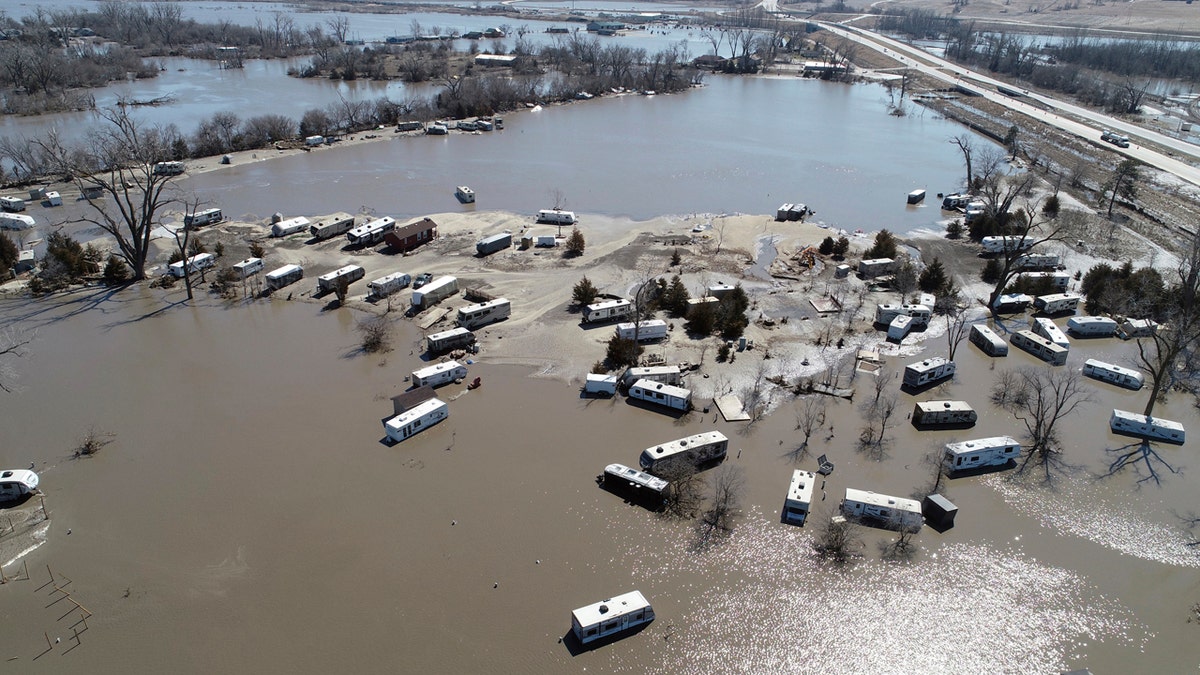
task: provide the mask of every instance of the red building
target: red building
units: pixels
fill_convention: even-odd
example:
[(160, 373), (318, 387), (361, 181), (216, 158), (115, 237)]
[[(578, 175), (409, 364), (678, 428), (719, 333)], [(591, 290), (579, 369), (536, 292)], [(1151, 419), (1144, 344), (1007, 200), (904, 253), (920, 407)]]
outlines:
[(394, 252), (402, 253), (410, 251), (437, 238), (437, 225), (431, 218), (425, 218), (399, 228), (385, 235), (384, 240)]

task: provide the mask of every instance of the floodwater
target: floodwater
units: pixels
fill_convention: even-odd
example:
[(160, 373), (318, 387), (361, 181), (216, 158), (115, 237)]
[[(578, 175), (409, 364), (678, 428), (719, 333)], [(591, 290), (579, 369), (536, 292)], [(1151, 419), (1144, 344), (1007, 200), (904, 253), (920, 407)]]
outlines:
[[(0, 585), (0, 656), (31, 672), (427, 671), (434, 672), (1049, 672), (1090, 666), (1097, 672), (1189, 672), (1200, 658), (1189, 610), (1200, 590), (1200, 560), (1174, 516), (1195, 508), (1196, 480), (1186, 473), (1139, 485), (1134, 471), (1098, 478), (1123, 440), (1106, 431), (1111, 407), (1138, 409), (1145, 396), (1088, 381), (1095, 396), (1064, 425), (1065, 460), (1080, 467), (1050, 488), (1012, 484), (1005, 474), (953, 480), (945, 492), (960, 508), (956, 527), (942, 534), (924, 528), (912, 563), (883, 562), (877, 547), (888, 535), (866, 532), (865, 562), (846, 570), (824, 567), (808, 554), (814, 530), (778, 523), (791, 468), (816, 468), (811, 457), (795, 464), (787, 453), (799, 443), (790, 402), (754, 425), (724, 423), (698, 411), (679, 420), (618, 401), (579, 399), (578, 384), (529, 377), (525, 370), (487, 365), (487, 341), (470, 374), (484, 379), (478, 391), (451, 384), (438, 394), (452, 406), (450, 419), (395, 447), (382, 444), (382, 424), (407, 373), (421, 365), (411, 323), (386, 357), (356, 354), (355, 313), (297, 302), (179, 305), (180, 294), (137, 288), (110, 296), (94, 289), (57, 302), (2, 301), (0, 320), (38, 331), (29, 355), (18, 362), (20, 393), (4, 395), (5, 424), (0, 425), (0, 464), (38, 467), (53, 523), (48, 543), (27, 556), (32, 580)], [(862, 413), (850, 402), (831, 403), (829, 425), (814, 436), (812, 450), (828, 454), (837, 468), (822, 484), (813, 518), (827, 517), (847, 486), (906, 496), (930, 474), (921, 457), (944, 442), (1017, 432), (1016, 421), (984, 405), (991, 370), (1038, 364), (1022, 351), (994, 362), (964, 343), (954, 384), (916, 397), (903, 394), (885, 458), (870, 457), (853, 449)], [(609, 462), (634, 463), (642, 447), (715, 427), (731, 438), (729, 463), (745, 471), (744, 516), (727, 545), (697, 554), (689, 525), (661, 520), (597, 488), (593, 480)], [(562, 642), (571, 609), (636, 587), (652, 601), (659, 618), (646, 631), (576, 656)], [(966, 398), (982, 415), (970, 431), (915, 431), (902, 418), (915, 399)], [(1074, 341), (1069, 369), (1094, 356), (1121, 363), (1133, 346), (1116, 340)], [(55, 603), (46, 566), (92, 614), (78, 647), (67, 653), (78, 611)], [(117, 435), (94, 459), (72, 460), (71, 449), (91, 426)], [(1196, 430), (1198, 415), (1183, 396), (1158, 411)], [(1191, 447), (1154, 447), (1181, 470), (1194, 462)], [(45, 634), (63, 641), (43, 657)], [(871, 386), (861, 375), (859, 402)]]

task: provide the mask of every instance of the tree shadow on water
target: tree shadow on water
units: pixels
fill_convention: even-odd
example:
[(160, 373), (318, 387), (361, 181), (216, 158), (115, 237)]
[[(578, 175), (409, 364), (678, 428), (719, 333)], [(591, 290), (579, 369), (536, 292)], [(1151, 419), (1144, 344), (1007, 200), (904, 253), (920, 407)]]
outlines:
[(1098, 478), (1113, 477), (1127, 468), (1131, 468), (1137, 477), (1136, 486), (1140, 488), (1144, 484), (1152, 483), (1156, 486), (1161, 486), (1165, 476), (1163, 472), (1178, 475), (1182, 473), (1182, 469), (1173, 465), (1161, 456), (1148, 439), (1115, 448), (1105, 449), (1111, 459), (1108, 470)]

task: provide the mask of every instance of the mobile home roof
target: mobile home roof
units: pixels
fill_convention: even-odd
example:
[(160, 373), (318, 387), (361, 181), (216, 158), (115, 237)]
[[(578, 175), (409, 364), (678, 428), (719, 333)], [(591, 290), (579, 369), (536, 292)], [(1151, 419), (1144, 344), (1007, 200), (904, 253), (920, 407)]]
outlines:
[(955, 411), (968, 412), (973, 410), (969, 404), (963, 401), (937, 400), (930, 400), (932, 401), (919, 402), (915, 405), (923, 412), (950, 411)]
[(572, 615), (576, 622), (581, 626), (589, 626), (598, 624), (603, 621), (641, 610), (650, 606), (642, 594), (637, 590), (573, 610)]
[(412, 374), (414, 378), (423, 379), (442, 372), (450, 371), (456, 368), (463, 367), (456, 361), (448, 361), (430, 366), (414, 371)]
[(1017, 441), (1011, 437), (1007, 436), (1002, 436), (998, 437), (991, 437), (946, 444), (945, 449), (956, 455), (982, 451), (987, 449), (1012, 445), (1019, 445)]
[(847, 488), (845, 492), (845, 501), (850, 502), (855, 502), (885, 507), (890, 507), (900, 510), (921, 513), (920, 503), (915, 500), (880, 494), (869, 491)]
[(634, 383), (633, 388), (639, 388), (646, 391), (657, 391), (665, 395), (680, 398), (687, 398), (691, 396), (691, 391), (687, 389), (653, 381), (654, 380), (639, 379)]

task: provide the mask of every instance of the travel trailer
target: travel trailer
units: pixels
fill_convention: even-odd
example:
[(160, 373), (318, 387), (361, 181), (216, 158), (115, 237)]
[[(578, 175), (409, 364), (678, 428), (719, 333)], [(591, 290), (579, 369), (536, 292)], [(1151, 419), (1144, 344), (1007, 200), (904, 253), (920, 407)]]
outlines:
[(679, 366), (647, 366), (643, 367), (629, 367), (622, 376), (622, 381), (627, 387), (639, 380), (646, 380), (678, 386), (682, 384), (683, 376)]
[(655, 617), (653, 608), (641, 593), (637, 590), (573, 610), (572, 615), (572, 631), (581, 644), (586, 644), (607, 637), (617, 635), (653, 621)]
[(467, 368), (456, 361), (447, 361), (428, 366), (412, 372), (411, 381), (414, 387), (426, 386), (437, 387), (466, 378), (468, 372)]
[(698, 468), (710, 463), (718, 462), (726, 457), (728, 446), (728, 438), (718, 431), (709, 431), (650, 447), (644, 450), (640, 456), (640, 466), (644, 471), (660, 472), (676, 462), (682, 462)]
[(894, 265), (894, 260), (891, 258), (879, 258), (877, 259), (865, 259), (861, 261), (858, 266), (858, 274), (866, 279), (877, 277), (892, 272)]
[(916, 500), (879, 494), (873, 492), (847, 488), (841, 506), (842, 515), (875, 523), (893, 529), (919, 530), (924, 523), (920, 505)]
[(266, 274), (266, 282), (268, 289), (277, 290), (296, 282), (303, 278), (303, 269), (300, 265), (290, 264), (276, 269)]
[(8, 196), (0, 197), (0, 209), (7, 212), (18, 212), (26, 210), (26, 204), (24, 199), (18, 197)]
[(396, 229), (396, 221), (391, 217), (385, 216), (348, 230), (346, 234), (349, 245), (356, 246), (375, 244), (384, 239), (386, 235)]
[(943, 457), (943, 465), (950, 475), (961, 472), (995, 466), (1003, 466), (1013, 461), (1021, 455), (1021, 445), (1011, 437), (1000, 436), (946, 444)]
[(1081, 337), (1111, 337), (1116, 334), (1118, 326), (1116, 321), (1108, 317), (1090, 316), (1068, 318), (1067, 324), (1068, 330), (1071, 334)]
[(58, 191), (48, 191), (45, 195), (47, 203), (51, 206), (62, 206), (63, 203), (61, 195)]
[(244, 280), (252, 276), (256, 275), (264, 269), (264, 264), (262, 258), (250, 257), (231, 266), (240, 279)]
[(608, 300), (585, 306), (583, 313), (583, 323), (592, 323), (604, 321), (610, 321), (631, 316), (633, 312), (633, 305), (629, 300), (623, 299)]
[(511, 248), (512, 244), (512, 233), (499, 233), (480, 240), (476, 243), (476, 248), (478, 256), (485, 256), (493, 253)]
[(458, 279), (453, 276), (439, 276), (423, 286), (419, 289), (414, 289), (412, 293), (411, 306), (416, 309), (424, 310), (451, 296), (455, 295), (458, 291)]
[(455, 349), (466, 347), (475, 343), (476, 337), (469, 329), (459, 327), (427, 335), (427, 348), (430, 354), (438, 354)]
[(917, 363), (906, 365), (902, 382), (905, 387), (918, 388), (952, 377), (955, 372), (955, 362), (942, 357), (935, 357)]
[(927, 326), (932, 319), (932, 310), (928, 306), (921, 304), (907, 304), (903, 305), (879, 304), (876, 309), (875, 316), (875, 323), (879, 325), (890, 325), (898, 316), (909, 316), (912, 320), (912, 328)]
[(1025, 250), (1032, 247), (1034, 242), (1030, 237), (1010, 236), (989, 236), (981, 238), (981, 244), (985, 253), (1001, 253), (1006, 250), (1013, 251)]
[(716, 282), (706, 287), (705, 291), (708, 297), (714, 297), (719, 300), (735, 289), (735, 286), (726, 282)]
[(973, 324), (969, 336), (970, 342), (980, 348), (982, 351), (990, 356), (999, 357), (1007, 356), (1008, 352), (1008, 344), (993, 330), (989, 327), (983, 324)]
[(0, 229), (9, 230), (20, 230), (31, 229), (35, 227), (36, 223), (34, 218), (27, 215), (7, 213), (0, 213)]
[(1077, 309), (1081, 296), (1074, 294), (1062, 293), (1035, 297), (1034, 306), (1037, 311), (1049, 315), (1055, 315), (1069, 312), (1074, 313)]
[(1068, 348), (1056, 344), (1050, 340), (1029, 330), (1022, 330), (1013, 334), (1011, 338), (1012, 345), (1025, 351), (1042, 360), (1054, 365), (1065, 365), (1068, 355)]
[(318, 290), (324, 292), (331, 292), (335, 291), (340, 283), (349, 284), (361, 279), (365, 276), (365, 271), (361, 266), (353, 265), (348, 265), (318, 277)]
[[(201, 253), (187, 258), (188, 273), (195, 273), (205, 269), (214, 267), (216, 263), (216, 258), (213, 254), (207, 253)], [(178, 261), (168, 266), (169, 273), (176, 278), (185, 278), (184, 261)]]
[(384, 298), (408, 286), (411, 282), (411, 275), (401, 272), (394, 272), (369, 282), (368, 287), (370, 296), (377, 298)]
[(585, 383), (584, 392), (588, 394), (607, 396), (612, 396), (616, 394), (617, 389), (618, 379), (616, 375), (606, 375), (591, 373), (587, 373)]
[(317, 239), (323, 239), (347, 233), (354, 227), (355, 218), (352, 216), (345, 215), (333, 217), (319, 221), (309, 227), (311, 236)]
[(1070, 342), (1066, 336), (1051, 319), (1043, 317), (1037, 317), (1031, 320), (1031, 330), (1036, 334), (1049, 340), (1055, 344), (1060, 346), (1066, 349), (1070, 349)]
[(1147, 319), (1127, 319), (1120, 325), (1121, 334), (1124, 339), (1132, 339), (1153, 336), (1157, 331), (1159, 324), (1153, 320)]
[(1002, 294), (996, 300), (993, 306), (998, 312), (1007, 313), (1023, 312), (1034, 300), (1032, 296), (1025, 294)]
[(810, 511), (815, 480), (815, 473), (798, 469), (793, 471), (792, 477), (785, 500), (783, 514), (785, 522), (803, 526)]
[(1114, 409), (1110, 421), (1110, 428), (1115, 433), (1153, 440), (1159, 440), (1177, 444), (1183, 444), (1185, 440), (1185, 431), (1183, 425), (1174, 421), (1158, 418), (1148, 417), (1141, 414)]
[(309, 230), (310, 226), (310, 221), (305, 217), (294, 217), (296, 218), (285, 219), (273, 224), (271, 230), (271, 236), (277, 238), (291, 235)]
[(473, 329), (508, 318), (511, 313), (511, 302), (505, 298), (498, 298), (482, 303), (469, 305), (459, 309), (457, 315), (457, 324), (463, 328)]
[(907, 194), (907, 204), (913, 205), (922, 202), (926, 196), (926, 190), (922, 189), (916, 189)]
[(185, 215), (184, 222), (185, 227), (198, 227), (218, 223), (224, 220), (223, 212), (218, 208), (210, 208), (196, 213)]
[(553, 209), (549, 210), (542, 210), (537, 213), (537, 222), (558, 225), (573, 225), (577, 224), (578, 220), (574, 212)]
[(1144, 385), (1144, 377), (1142, 373), (1136, 370), (1093, 359), (1087, 359), (1082, 370), (1083, 375), (1115, 385), (1134, 390), (1140, 390)]
[(628, 390), (628, 397), (659, 405), (675, 410), (686, 411), (691, 408), (691, 391), (683, 388), (656, 382), (643, 379), (635, 382)]
[(154, 164), (152, 172), (156, 175), (165, 175), (172, 176), (182, 174), (185, 170), (185, 166), (184, 162), (178, 161), (165, 161)]
[(947, 426), (960, 427), (973, 426), (977, 420), (977, 413), (964, 401), (934, 400), (917, 403), (911, 416), (912, 424), (918, 427), (930, 427)]
[(447, 418), (449, 412), (447, 404), (439, 399), (433, 397), (384, 422), (386, 434), (393, 442), (400, 442), (430, 427)]
[(466, 204), (475, 202), (476, 198), (474, 190), (467, 186), (457, 186), (455, 192), (456, 198), (462, 203)]
[(897, 315), (888, 326), (887, 335), (888, 340), (899, 342), (905, 338), (913, 328), (913, 320), (910, 316), (904, 315)]
[(618, 324), (615, 333), (620, 339), (632, 340), (636, 338), (640, 342), (651, 341), (665, 339), (668, 333), (668, 326), (666, 322), (661, 320), (647, 320), (636, 323), (631, 322)]
[(601, 479), (603, 486), (610, 491), (625, 496), (634, 501), (661, 506), (669, 487), (669, 481), (621, 464), (611, 464), (606, 467)]
[(36, 492), (39, 484), (39, 476), (31, 470), (15, 469), (17, 470), (3, 470), (0, 474), (0, 501), (12, 501)]
[(1021, 256), (1014, 261), (1014, 268), (1019, 270), (1038, 269), (1056, 269), (1060, 264), (1060, 256), (1049, 254), (1040, 254), (1028, 253)]
[(316, 147), (322, 145), (327, 141), (323, 135), (312, 135), (305, 138), (305, 145), (309, 147)]
[(969, 194), (956, 193), (947, 195), (943, 199), (942, 206), (942, 210), (957, 210), (963, 208), (975, 198)]
[(1071, 279), (1071, 275), (1065, 272), (1049, 272), (1039, 271), (1037, 272), (1024, 272), (1020, 273), (1019, 278), (1035, 283), (1046, 281), (1053, 288), (1064, 292), (1068, 288)]

